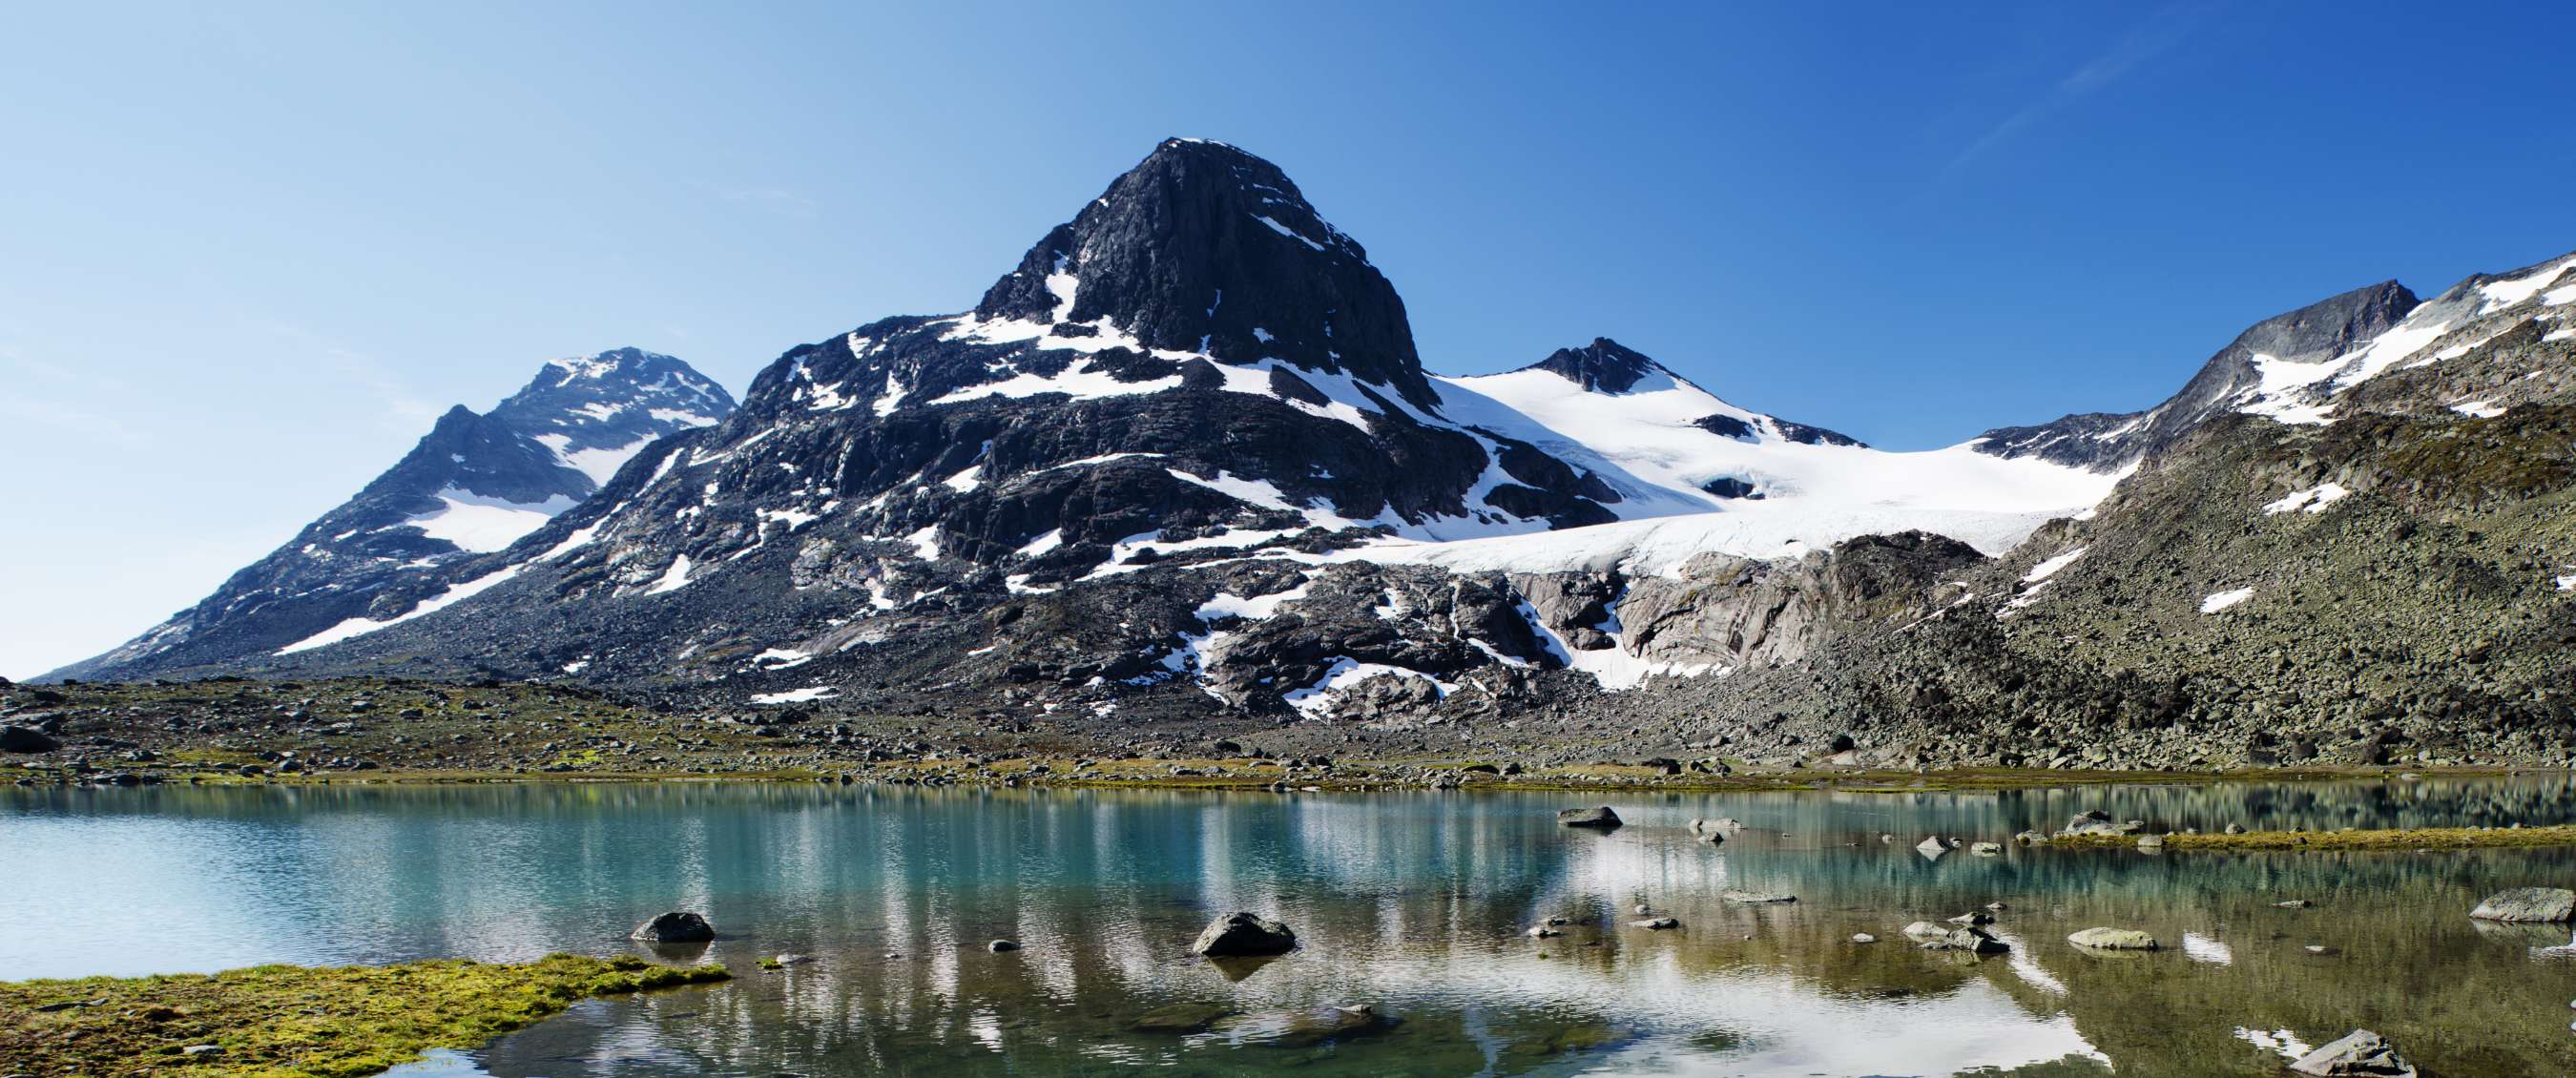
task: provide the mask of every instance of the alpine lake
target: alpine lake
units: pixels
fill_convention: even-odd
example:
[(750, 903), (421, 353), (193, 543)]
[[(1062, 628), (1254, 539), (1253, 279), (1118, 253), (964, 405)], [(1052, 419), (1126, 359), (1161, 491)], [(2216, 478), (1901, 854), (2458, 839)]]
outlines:
[[(2576, 1075), (2576, 970), (2566, 925), (2496, 925), (2466, 916), (2483, 895), (2514, 886), (2576, 886), (2576, 848), (2241, 853), (2057, 848), (2008, 841), (2095, 808), (2164, 829), (2510, 826), (2576, 822), (2576, 779), (2524, 775), (1941, 791), (1728, 793), (1309, 793), (681, 784), (0, 789), (0, 980), (211, 971), (262, 963), (349, 964), (457, 956), (500, 962), (561, 951), (728, 965), (732, 982), (588, 1002), (518, 1033), (397, 1069), (400, 1076), (869, 1075), (2279, 1075), (2289, 1055), (2367, 1027), (2432, 1076)], [(1212, 916), (1248, 909), (1292, 926), (1299, 948), (1267, 960), (1209, 960), (1188, 949)], [(1921, 949), (1901, 931), (1995, 904), (1996, 955)], [(665, 909), (704, 912), (720, 934), (712, 944), (670, 950), (627, 941), (630, 928)], [(2160, 949), (2109, 953), (2070, 945), (2068, 934), (2097, 925), (2147, 931)], [(1628, 824), (1605, 833), (1558, 826), (1558, 808), (1612, 805)], [(2000, 854), (1916, 849), (1927, 836), (2002, 842)], [(1690, 821), (1726, 816), (1746, 825), (1718, 844), (1696, 840)], [(1795, 902), (1734, 902), (1728, 890), (1795, 896)], [(1526, 934), (1552, 917), (1568, 921), (1553, 938)]]

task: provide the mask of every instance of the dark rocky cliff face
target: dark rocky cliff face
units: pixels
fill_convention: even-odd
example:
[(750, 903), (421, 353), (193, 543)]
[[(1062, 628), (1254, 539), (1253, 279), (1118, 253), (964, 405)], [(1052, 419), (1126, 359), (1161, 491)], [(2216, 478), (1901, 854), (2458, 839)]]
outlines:
[(1299, 369), (1352, 375), (1363, 381), (1388, 386), (1407, 403), (1427, 410), (1437, 405), (1420, 365), (1402, 300), (1356, 242), (1325, 221), (1277, 166), (1228, 145), (1173, 138), (1119, 179), (1099, 198), (1033, 246), (1018, 268), (989, 289), (975, 313), (982, 318), (1080, 324), (1104, 319), (1148, 348), (1201, 353), (1221, 362), (1246, 363), (1273, 357)]

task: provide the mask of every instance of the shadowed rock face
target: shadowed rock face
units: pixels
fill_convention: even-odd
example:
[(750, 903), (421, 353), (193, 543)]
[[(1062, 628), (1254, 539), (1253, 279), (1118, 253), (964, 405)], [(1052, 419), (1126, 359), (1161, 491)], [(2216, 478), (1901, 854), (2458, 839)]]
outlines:
[[(1226, 363), (1276, 358), (1309, 370), (1340, 372), (1392, 386), (1409, 402), (1426, 408), (1438, 403), (1421, 369), (1402, 301), (1359, 244), (1322, 219), (1280, 168), (1221, 142), (1170, 138), (1077, 215), (1032, 246), (1018, 268), (990, 288), (975, 312), (985, 318), (1083, 322), (1105, 318), (1150, 348), (1206, 353)], [(1068, 310), (1054, 278), (1061, 274), (1077, 281)]]
[(1584, 390), (1611, 393), (1625, 393), (1648, 375), (1663, 370), (1654, 361), (1607, 338), (1597, 338), (1582, 348), (1560, 349), (1531, 367), (1556, 373), (1581, 386)]

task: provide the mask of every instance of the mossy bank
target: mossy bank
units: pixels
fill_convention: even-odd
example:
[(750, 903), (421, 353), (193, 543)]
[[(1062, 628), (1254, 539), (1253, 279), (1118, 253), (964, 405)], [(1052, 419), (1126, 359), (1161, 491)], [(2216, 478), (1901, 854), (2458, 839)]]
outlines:
[(344, 1078), (373, 1074), (419, 1058), (428, 1048), (469, 1048), (561, 1012), (581, 999), (728, 980), (723, 966), (668, 967), (625, 956), (613, 959), (557, 954), (529, 963), (488, 964), (458, 959), (353, 967), (261, 966), (212, 974), (0, 983), (0, 1057), (13, 1073), (102, 1075), (139, 1073), (212, 1076), (263, 1075)]

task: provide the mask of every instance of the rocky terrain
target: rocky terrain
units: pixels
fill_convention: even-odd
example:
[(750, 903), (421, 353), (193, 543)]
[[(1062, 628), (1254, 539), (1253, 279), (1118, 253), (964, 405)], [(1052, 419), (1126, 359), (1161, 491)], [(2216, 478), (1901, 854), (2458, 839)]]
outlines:
[(1288, 758), (1348, 753), (1551, 768), (1652, 759), (1730, 768), (2426, 766), (2576, 763), (2567, 697), (2576, 555), (2567, 514), (2576, 258), (2468, 280), (2426, 301), (2394, 281), (2350, 292), (2250, 327), (2157, 409), (1998, 430), (1948, 449), (1902, 454), (1732, 404), (1606, 337), (1503, 374), (1450, 378), (1423, 371), (1394, 286), (1268, 162), (1223, 144), (1171, 139), (1038, 244), (967, 313), (885, 318), (780, 356), (728, 418), (644, 442), (593, 495), (497, 550), (457, 552), (249, 651), (164, 653), (96, 668), (117, 676), (493, 680), (547, 693), (607, 692), (676, 714), (793, 716), (797, 743), (941, 726), (1078, 753), (1141, 744), (1176, 753), (1228, 739)]

